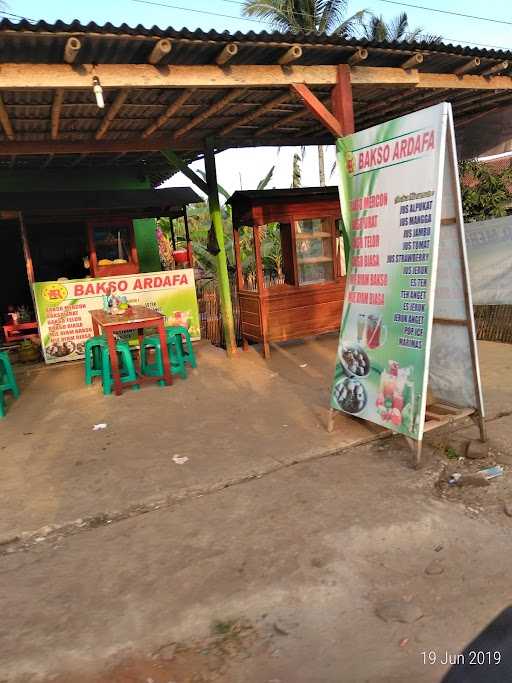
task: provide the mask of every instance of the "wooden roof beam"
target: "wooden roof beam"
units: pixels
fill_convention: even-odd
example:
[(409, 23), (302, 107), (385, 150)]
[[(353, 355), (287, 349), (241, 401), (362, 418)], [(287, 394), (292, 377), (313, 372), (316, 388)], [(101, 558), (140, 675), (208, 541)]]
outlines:
[(207, 119), (217, 114), (227, 107), (230, 103), (241, 95), (246, 90), (238, 88), (231, 91), (213, 105), (203, 112), (195, 117), (184, 126), (177, 130), (174, 134), (174, 139), (178, 139), (202, 123)]
[(208, 194), (208, 186), (205, 180), (204, 180), (194, 172), (186, 162), (173, 150), (161, 150), (161, 153), (166, 159), (170, 163), (171, 167), (180, 171), (199, 189), (206, 194)]
[(65, 45), (63, 57), (64, 61), (68, 64), (73, 64), (76, 60), (81, 49), (82, 45), (80, 40), (76, 37), (73, 36), (68, 38)]
[(290, 86), (293, 92), (295, 92), (303, 102), (307, 109), (337, 138), (342, 137), (344, 133), (341, 125), (339, 121), (313, 93), (307, 86), (303, 84), (295, 83)]
[(60, 117), (63, 103), (64, 99), (64, 90), (58, 88), (55, 92), (52, 104), (51, 113), (51, 139), (54, 140), (58, 139), (59, 135)]
[(301, 57), (303, 53), (302, 48), (298, 45), (293, 45), (283, 54), (281, 56), (278, 60), (278, 64), (282, 65), (286, 65), (291, 63), (295, 61)]
[(110, 106), (99, 127), (95, 135), (95, 139), (99, 140), (104, 137), (113, 121), (124, 104), (129, 94), (130, 90), (126, 88), (119, 92)]
[(404, 109), (404, 101), (408, 100), (413, 107), (419, 106), (424, 107), (443, 101), (450, 92), (445, 90), (438, 90), (435, 94), (429, 93), (425, 94), (420, 91), (414, 90), (412, 91), (408, 90), (403, 92), (398, 100), (387, 101), (381, 102), (379, 106), (375, 105), (358, 113), (358, 121), (359, 127), (364, 124), (366, 127), (366, 122), (388, 114), (392, 115), (396, 110)]
[(402, 69), (407, 70), (415, 68), (419, 65), (423, 63), (424, 59), (423, 54), (419, 53), (415, 53), (406, 60), (401, 66)]
[[(285, 87), (297, 82), (312, 86), (334, 86), (337, 82), (337, 65), (306, 66), (293, 64), (284, 70), (281, 65), (234, 65), (227, 69), (214, 65), (187, 66), (175, 65), (170, 69), (158, 69), (148, 64), (115, 64), (81, 65), (81, 69), (75, 69), (66, 64), (21, 64), (3, 63), (0, 72), (0, 90), (70, 89), (90, 89), (93, 72), (99, 79), (103, 86), (114, 89), (125, 88), (198, 88)], [(402, 87), (489, 90), (512, 90), (512, 77), (504, 75), (495, 76), (463, 75), (423, 72), (419, 73), (417, 69), (386, 67), (353, 66), (351, 70), (351, 86), (367, 85), (378, 87)]]
[[(154, 151), (159, 151), (169, 146), (169, 136), (154, 138), (150, 140), (145, 140), (138, 134), (134, 138), (119, 140), (111, 140), (107, 139), (99, 140), (91, 139), (79, 141), (58, 140), (28, 141), (0, 141), (0, 155), (18, 155), (79, 154), (124, 153)], [(194, 140), (173, 143), (174, 150), (184, 151), (192, 150), (201, 146), (197, 136)]]
[(11, 122), (7, 111), (2, 98), (0, 94), (0, 123), (3, 129), (5, 135), (8, 140), (13, 141), (15, 137)]
[(148, 63), (152, 65), (156, 65), (166, 56), (171, 52), (172, 48), (172, 42), (168, 39), (159, 39), (154, 45), (148, 57)]
[(349, 58), (347, 63), (351, 66), (353, 66), (367, 59), (369, 54), (367, 49), (365, 48), (358, 47), (355, 51)]
[(181, 108), (188, 100), (192, 96), (193, 92), (192, 90), (185, 90), (172, 104), (168, 106), (164, 113), (158, 117), (156, 121), (143, 131), (142, 137), (146, 138), (150, 136), (169, 121), (175, 113), (179, 111)]
[(455, 74), (447, 74), (424, 72), (419, 73), (416, 69), (405, 70), (388, 67), (365, 67), (355, 66), (351, 71), (351, 81), (353, 86), (364, 85), (369, 85), (389, 87), (413, 87), (419, 89), (442, 89), (503, 90), (512, 90), (512, 77), (505, 75), (487, 77), (482, 75), (467, 75), (459, 76)]
[(218, 133), (218, 135), (226, 135), (235, 129), (246, 125), (250, 123), (266, 113), (274, 109), (284, 103), (290, 101), (291, 97), (290, 93), (286, 93), (274, 98), (262, 106), (258, 106), (256, 110), (240, 118), (227, 126)]
[(505, 60), (488, 68), (481, 73), (481, 76), (488, 77), (501, 73), (509, 68), (509, 62)]
[(217, 65), (222, 66), (226, 64), (237, 54), (239, 49), (237, 44), (233, 43), (227, 43), (216, 57), (215, 61)]
[(92, 75), (97, 76), (104, 88), (118, 89), (123, 87), (138, 88), (216, 88), (253, 87), (286, 87), (292, 82), (300, 82), (312, 85), (333, 85), (336, 81), (336, 67), (330, 65), (312, 66), (291, 65), (285, 70), (279, 65), (234, 65), (227, 69), (214, 65), (174, 65), (168, 69), (158, 69), (149, 64), (81, 64), (79, 69), (71, 68), (69, 64), (3, 63), (0, 72), (0, 89), (32, 90), (49, 88), (90, 89)]
[(459, 76), (461, 76), (467, 73), (480, 66), (481, 61), (479, 57), (474, 57), (455, 69), (454, 69), (453, 73)]
[[(271, 124), (260, 129), (255, 133), (255, 137), (261, 137), (272, 131), (282, 127), (286, 127), (298, 120), (308, 117), (309, 113), (305, 108), (301, 110), (283, 118), (278, 120)], [(325, 105), (325, 102), (322, 103)]]

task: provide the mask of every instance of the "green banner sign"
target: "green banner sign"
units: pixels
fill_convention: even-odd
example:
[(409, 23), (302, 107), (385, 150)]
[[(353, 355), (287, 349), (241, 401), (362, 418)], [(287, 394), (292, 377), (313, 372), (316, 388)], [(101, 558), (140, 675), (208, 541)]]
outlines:
[(348, 232), (350, 247), (347, 281), (331, 407), (369, 420), (416, 439), (421, 438), (425, 405), (435, 269), (441, 210), (441, 189), (447, 118), (446, 105), (439, 105), (337, 140), (337, 157), (341, 175), (340, 194), (344, 224)]
[(200, 338), (200, 323), (193, 268), (181, 270), (168, 271), (107, 278), (45, 282), (36, 282), (33, 286), (40, 332), (45, 361), (49, 363), (80, 359), (84, 357), (84, 343), (93, 333), (90, 311), (103, 308), (103, 297), (110, 291), (127, 297), (128, 303), (132, 305), (144, 305), (157, 310), (166, 316), (166, 325), (183, 325), (188, 328), (192, 339), (196, 340)]

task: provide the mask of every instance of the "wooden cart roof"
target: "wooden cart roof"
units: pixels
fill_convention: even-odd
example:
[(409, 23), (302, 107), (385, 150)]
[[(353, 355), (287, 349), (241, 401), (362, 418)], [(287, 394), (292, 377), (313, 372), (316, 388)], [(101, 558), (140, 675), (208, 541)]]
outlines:
[(339, 192), (337, 186), (313, 187), (308, 187), (277, 189), (251, 190), (241, 190), (234, 192), (226, 202), (231, 205), (244, 204), (252, 204), (265, 203), (279, 201), (295, 201), (293, 202), (322, 200), (334, 198), (335, 200), (339, 200)]
[[(500, 111), (512, 103), (512, 52), (471, 48), (453, 44), (412, 42), (380, 43), (313, 34), (269, 33), (226, 33), (154, 28), (56, 22), (0, 21), (0, 167), (24, 169), (99, 167), (132, 169), (144, 173), (155, 185), (174, 172), (160, 152), (165, 148), (180, 152), (186, 162), (201, 156), (206, 136), (213, 139), (217, 149), (261, 145), (291, 145), (332, 143), (333, 138), (290, 88), (293, 83), (305, 83), (321, 102), (330, 107), (330, 93), (337, 80), (337, 64), (349, 64), (357, 130), (442, 101), (451, 101), (461, 140), (469, 123), (490, 111)], [(97, 75), (104, 90), (106, 109), (97, 109), (92, 90), (92, 77)]]

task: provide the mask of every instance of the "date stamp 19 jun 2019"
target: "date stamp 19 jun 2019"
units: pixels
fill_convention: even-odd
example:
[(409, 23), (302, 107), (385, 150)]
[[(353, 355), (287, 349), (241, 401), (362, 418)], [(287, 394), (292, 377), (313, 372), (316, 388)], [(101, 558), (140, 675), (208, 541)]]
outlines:
[(502, 659), (501, 652), (497, 650), (472, 650), (462, 653), (451, 653), (447, 651), (442, 651), (431, 650), (420, 652), (423, 664), (462, 665), (478, 666), (485, 665), (499, 665)]

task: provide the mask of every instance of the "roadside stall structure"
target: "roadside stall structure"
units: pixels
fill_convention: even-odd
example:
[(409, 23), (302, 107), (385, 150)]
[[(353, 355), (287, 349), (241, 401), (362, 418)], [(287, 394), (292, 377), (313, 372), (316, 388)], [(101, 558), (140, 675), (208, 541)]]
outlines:
[[(216, 258), (220, 300), (228, 355), (235, 353), (236, 345), (214, 153), (235, 147), (332, 144), (335, 139), (443, 101), (452, 103), (459, 154), (470, 147), (472, 156), (479, 153), (470, 125), (491, 112), (503, 111), (512, 104), (511, 51), (478, 49), (441, 43), (365, 41), (326, 35), (268, 32), (240, 34), (153, 28), (57, 22), (4, 21), (0, 22), (0, 125), (4, 135), (0, 140), (0, 190), (36, 189), (54, 175), (69, 189), (73, 177), (94, 176), (94, 183), (108, 183), (127, 174), (153, 187), (180, 169), (208, 197), (211, 218), (220, 250)], [(206, 181), (189, 168), (190, 162), (204, 156)], [(496, 136), (509, 135), (509, 131), (496, 131)]]
[(154, 218), (147, 227), (154, 232), (156, 228), (154, 217), (167, 217), (171, 220), (186, 216), (186, 205), (201, 199), (190, 187), (157, 190), (37, 192), (0, 193), (0, 202), (5, 220), (18, 219), (22, 238), (27, 279), (32, 293), (45, 360), (50, 363), (83, 358), (85, 341), (93, 334), (89, 311), (102, 307), (102, 299), (110, 293), (126, 295), (130, 303), (143, 304), (162, 309), (168, 321), (187, 324), (194, 339), (199, 337), (199, 327), (193, 270), (141, 272), (133, 224), (134, 219)]
[[(251, 340), (263, 343), (264, 357), (270, 356), (270, 342), (284, 341), (337, 330), (341, 316), (345, 282), (345, 261), (340, 222), (341, 216), (338, 187), (300, 188), (282, 190), (236, 191), (228, 201), (232, 208), (232, 212), (238, 295), (244, 346)], [(276, 229), (272, 266), (277, 262), (277, 277), (267, 268), (262, 248), (262, 238), (265, 230)], [(241, 251), (241, 233), (245, 228), (249, 228), (249, 267), (245, 269)]]

